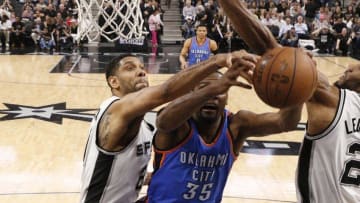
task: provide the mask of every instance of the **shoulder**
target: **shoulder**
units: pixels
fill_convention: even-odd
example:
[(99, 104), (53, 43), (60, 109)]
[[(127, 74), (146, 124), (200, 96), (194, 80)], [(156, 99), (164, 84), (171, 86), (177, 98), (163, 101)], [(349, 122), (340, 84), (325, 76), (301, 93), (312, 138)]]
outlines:
[(192, 41), (192, 38), (189, 38), (185, 40), (183, 48), (184, 47), (185, 48), (190, 46)]

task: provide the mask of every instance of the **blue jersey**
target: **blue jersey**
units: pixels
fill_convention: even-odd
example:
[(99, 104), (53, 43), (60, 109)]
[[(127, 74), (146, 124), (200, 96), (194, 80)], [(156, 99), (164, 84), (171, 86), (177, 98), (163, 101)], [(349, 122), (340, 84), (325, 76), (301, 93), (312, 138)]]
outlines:
[(185, 202), (189, 203), (196, 202), (218, 203), (221, 202), (224, 188), (233, 163), (236, 157), (233, 151), (232, 139), (228, 129), (229, 122), (227, 117), (227, 111), (224, 111), (224, 119), (222, 124), (214, 141), (210, 144), (205, 143), (202, 139), (192, 119), (189, 122), (191, 126), (191, 131), (181, 144), (171, 150), (165, 151), (155, 150), (155, 171), (152, 177), (148, 192), (148, 203), (181, 203)]
[(191, 43), (188, 56), (188, 62), (189, 66), (200, 62), (206, 60), (210, 57), (211, 52), (210, 47), (210, 39), (208, 38), (206, 38), (205, 43), (202, 45), (198, 45), (197, 42), (196, 37), (194, 37), (191, 39)]

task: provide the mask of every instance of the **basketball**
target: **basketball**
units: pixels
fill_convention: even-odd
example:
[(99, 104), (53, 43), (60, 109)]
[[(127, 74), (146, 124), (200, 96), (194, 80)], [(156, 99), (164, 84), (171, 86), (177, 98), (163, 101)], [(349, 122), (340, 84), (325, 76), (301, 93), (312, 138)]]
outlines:
[(262, 101), (273, 107), (279, 108), (291, 106), (300, 104), (306, 101), (310, 98), (316, 87), (317, 83), (317, 71), (315, 65), (310, 57), (302, 49), (289, 47), (279, 47), (269, 51), (264, 54), (257, 64), (254, 72), (253, 83), (255, 91)]

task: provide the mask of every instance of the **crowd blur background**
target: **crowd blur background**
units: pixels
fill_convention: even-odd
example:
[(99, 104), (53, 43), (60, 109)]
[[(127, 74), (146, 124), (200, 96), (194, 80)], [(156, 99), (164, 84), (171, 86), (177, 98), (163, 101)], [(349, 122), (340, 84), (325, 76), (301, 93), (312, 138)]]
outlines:
[[(285, 46), (303, 47), (317, 53), (349, 56), (360, 58), (360, 0), (348, 0), (344, 1), (334, 0), (249, 0), (244, 2), (249, 10), (260, 20), (263, 25), (268, 27), (279, 43)], [(73, 0), (0, 0), (0, 43), (2, 49), (20, 49), (24, 47), (35, 47), (41, 50), (70, 50), (78, 45), (77, 37), (78, 15), (77, 3)], [(184, 39), (194, 36), (196, 24), (207, 24), (209, 38), (215, 40), (218, 44), (220, 53), (244, 48), (248, 49), (242, 39), (233, 31), (231, 23), (216, 0), (179, 0), (179, 11), (182, 15), (180, 30)], [(161, 44), (161, 36), (164, 25), (161, 21), (167, 8), (161, 8), (162, 0), (141, 0), (140, 6), (144, 22), (144, 30), (148, 31), (146, 37), (151, 40), (151, 29), (156, 29), (159, 44)], [(105, 12), (112, 13), (113, 9), (104, 1)], [(158, 19), (159, 26), (152, 26), (154, 19)], [(112, 0), (120, 3), (125, 0)], [(170, 4), (171, 0), (164, 3)], [(106, 41), (104, 38), (99, 40)]]

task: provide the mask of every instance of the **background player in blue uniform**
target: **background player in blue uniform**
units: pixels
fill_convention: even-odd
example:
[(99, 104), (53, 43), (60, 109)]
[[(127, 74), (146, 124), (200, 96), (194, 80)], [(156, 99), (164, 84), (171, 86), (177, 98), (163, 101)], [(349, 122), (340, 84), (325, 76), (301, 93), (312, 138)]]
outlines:
[[(154, 172), (149, 186), (148, 195), (149, 202), (163, 203), (186, 202), (210, 202), (214, 203), (221, 202), (224, 187), (233, 163), (240, 151), (246, 138), (250, 136), (262, 136), (274, 133), (278, 133), (295, 129), (301, 115), (301, 106), (281, 109), (276, 113), (257, 114), (243, 110), (233, 114), (224, 109), (227, 102), (227, 90), (233, 85), (238, 85), (237, 77), (240, 75), (251, 82), (251, 70), (245, 67), (232, 68), (223, 75), (218, 72), (212, 74), (203, 80), (191, 93), (179, 98), (171, 103), (159, 113), (157, 120), (158, 132), (155, 136), (154, 141), (155, 155)], [(246, 51), (238, 51), (241, 56)]]
[(181, 69), (184, 69), (192, 65), (200, 62), (205, 60), (209, 58), (211, 54), (216, 52), (218, 48), (217, 43), (213, 40), (209, 38), (207, 38), (207, 29), (206, 25), (200, 24), (196, 27), (196, 36), (185, 40), (184, 44), (179, 57), (180, 65)]

